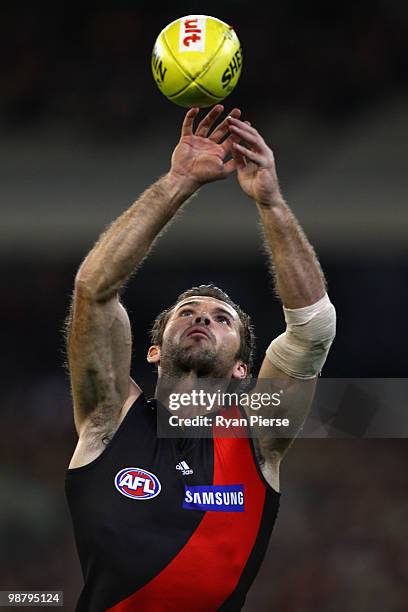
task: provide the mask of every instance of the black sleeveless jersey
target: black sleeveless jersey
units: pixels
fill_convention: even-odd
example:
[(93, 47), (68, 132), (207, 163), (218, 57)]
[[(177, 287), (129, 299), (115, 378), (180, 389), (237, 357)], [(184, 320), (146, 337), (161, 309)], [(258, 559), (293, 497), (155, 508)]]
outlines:
[(155, 612), (166, 611), (189, 612), (236, 611), (241, 609), (264, 556), (279, 506), (279, 494), (269, 486), (258, 467), (252, 440), (247, 437), (183, 439), (158, 438), (156, 424), (157, 404), (155, 400), (147, 401), (143, 394), (133, 404), (110, 443), (98, 458), (85, 466), (67, 470), (66, 489), (85, 584), (77, 606), (77, 612)]

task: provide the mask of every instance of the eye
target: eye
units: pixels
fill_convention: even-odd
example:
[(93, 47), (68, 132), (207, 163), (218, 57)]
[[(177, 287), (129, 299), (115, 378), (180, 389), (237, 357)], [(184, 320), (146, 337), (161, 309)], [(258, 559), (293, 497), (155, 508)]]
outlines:
[(192, 310), (190, 309), (185, 309), (179, 312), (179, 316), (188, 316), (192, 314)]
[(231, 325), (231, 321), (230, 321), (229, 317), (220, 314), (220, 315), (217, 316), (217, 320), (222, 323), (224, 324)]

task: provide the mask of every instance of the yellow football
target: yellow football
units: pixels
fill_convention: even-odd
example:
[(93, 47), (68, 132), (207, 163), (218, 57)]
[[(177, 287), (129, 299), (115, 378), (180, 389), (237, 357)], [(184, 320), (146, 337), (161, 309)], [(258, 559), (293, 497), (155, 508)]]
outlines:
[(156, 40), (152, 55), (152, 69), (154, 78), (160, 90), (169, 100), (183, 107), (206, 107), (218, 103), (230, 94), (239, 80), (242, 66), (242, 51), (239, 40), (233, 28), (217, 18), (203, 15), (190, 15), (175, 20), (163, 29)]

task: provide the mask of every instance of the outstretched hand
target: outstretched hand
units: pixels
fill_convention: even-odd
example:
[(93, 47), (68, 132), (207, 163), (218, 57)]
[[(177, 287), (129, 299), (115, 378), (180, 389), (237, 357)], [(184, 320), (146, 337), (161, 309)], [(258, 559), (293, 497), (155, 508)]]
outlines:
[[(249, 122), (244, 122), (231, 115), (227, 120), (229, 129), (232, 134), (232, 156), (236, 166), (238, 180), (244, 192), (262, 206), (270, 206), (281, 197), (273, 153), (257, 130), (251, 126)], [(240, 142), (245, 141), (245, 146)]]
[[(199, 112), (199, 108), (192, 108), (187, 112), (182, 126), (181, 137), (173, 153), (171, 161), (171, 172), (186, 179), (197, 187), (210, 182), (226, 178), (236, 167), (235, 159), (224, 160), (232, 151), (233, 138), (229, 133), (229, 122), (228, 117), (215, 128), (216, 122), (224, 110), (223, 105), (218, 104), (210, 110), (206, 116), (201, 120), (195, 131), (193, 131), (194, 120)], [(239, 118), (241, 114), (240, 110), (236, 108), (230, 112), (230, 117)]]

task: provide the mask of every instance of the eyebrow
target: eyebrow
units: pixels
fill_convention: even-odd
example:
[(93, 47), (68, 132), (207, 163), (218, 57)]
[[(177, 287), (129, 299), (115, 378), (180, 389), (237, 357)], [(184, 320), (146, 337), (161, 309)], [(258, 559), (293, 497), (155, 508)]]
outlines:
[[(225, 309), (219, 306), (218, 306), (213, 309), (213, 312), (216, 312), (223, 313), (227, 315), (232, 319), (236, 318), (235, 317), (232, 313)], [(183, 303), (182, 305), (175, 309), (175, 313), (176, 312), (180, 309), (184, 308), (185, 306), (192, 305), (199, 305), (200, 303), (199, 301), (195, 300), (191, 300), (191, 301)]]

